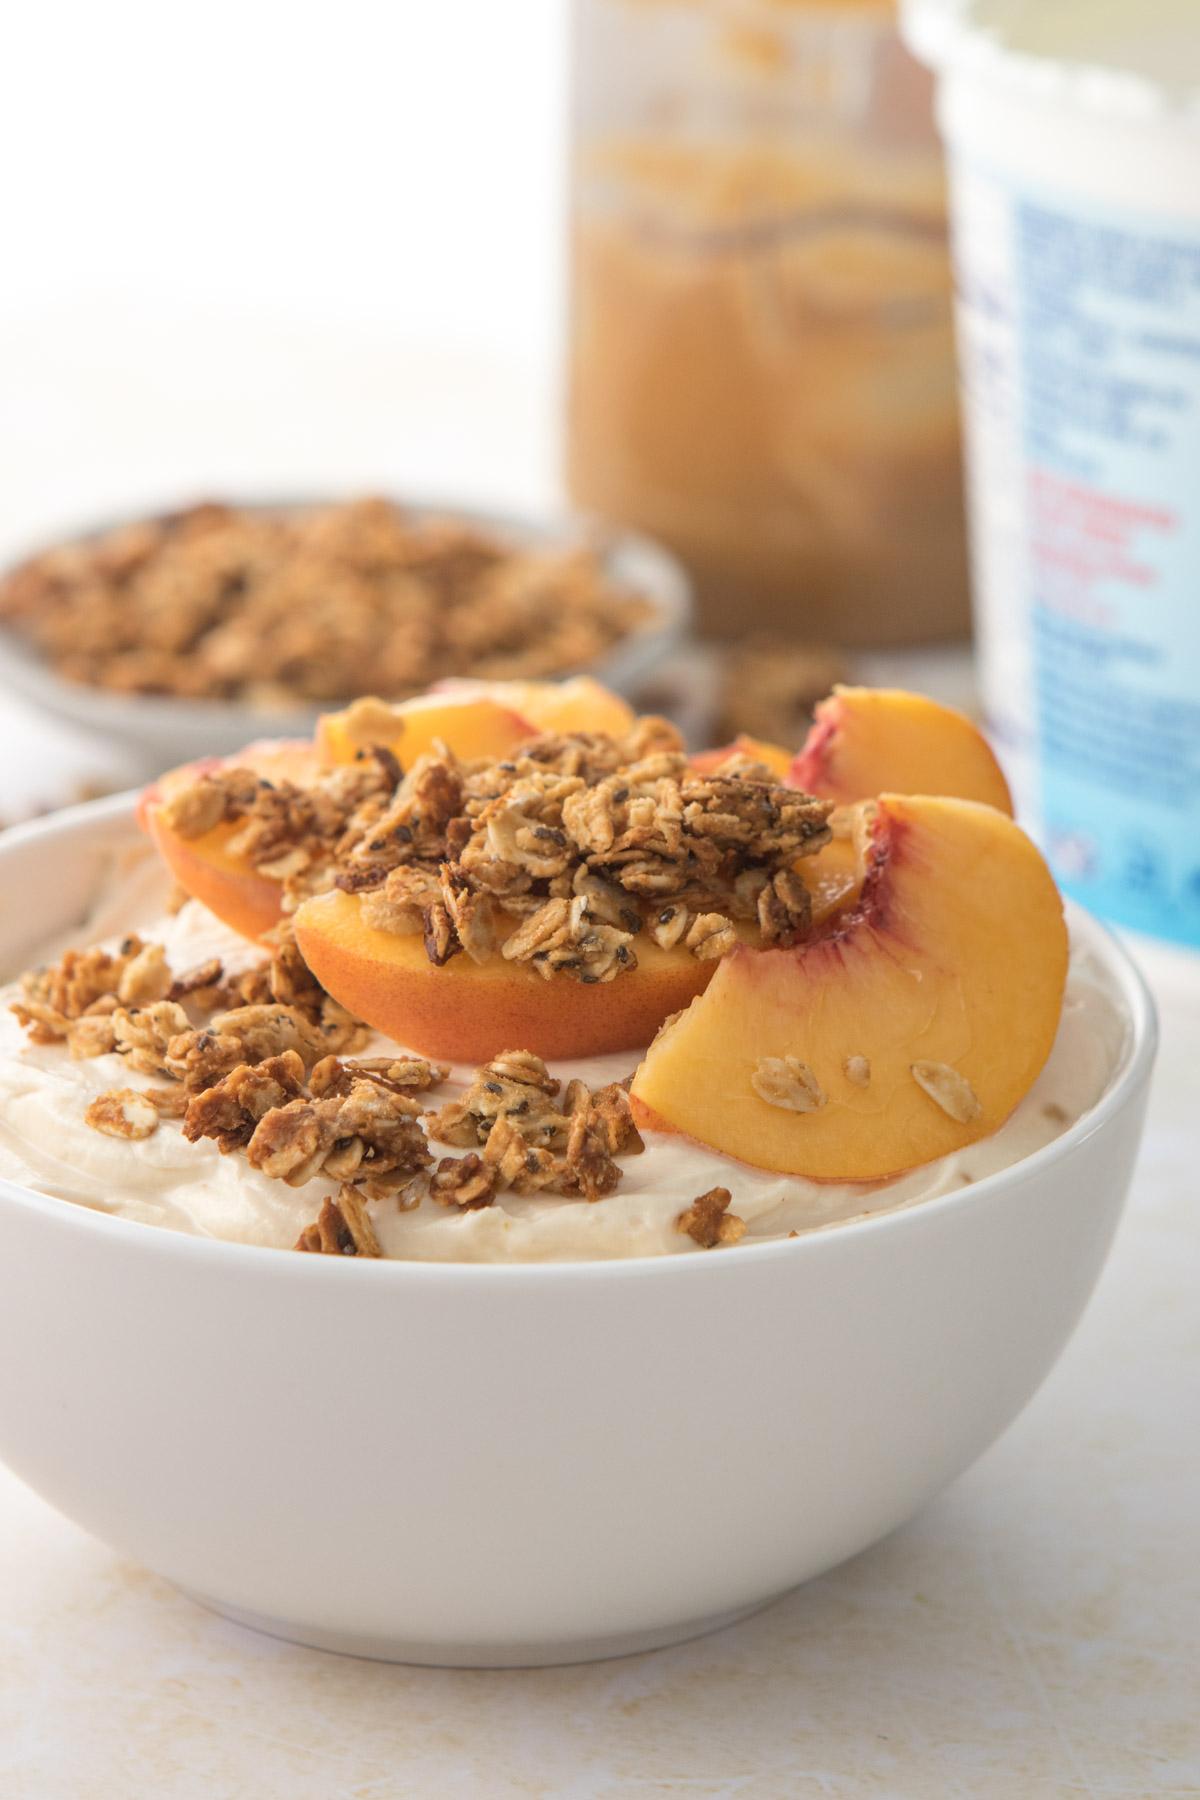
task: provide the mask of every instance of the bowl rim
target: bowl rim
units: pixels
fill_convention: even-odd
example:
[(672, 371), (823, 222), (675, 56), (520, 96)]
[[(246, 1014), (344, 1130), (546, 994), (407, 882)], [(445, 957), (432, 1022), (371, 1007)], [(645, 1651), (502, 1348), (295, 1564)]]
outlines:
[[(322, 1281), (347, 1262), (359, 1272), (351, 1278), (379, 1281), (442, 1281), (449, 1284), (528, 1281), (645, 1279), (655, 1270), (666, 1279), (694, 1279), (682, 1270), (753, 1265), (782, 1257), (821, 1254), (820, 1246), (840, 1246), (850, 1239), (926, 1227), (936, 1220), (994, 1198), (1070, 1158), (1139, 1097), (1150, 1077), (1159, 1042), (1158, 1011), (1142, 970), (1115, 932), (1073, 901), (1063, 899), (1071, 933), (1079, 932), (1114, 980), (1124, 1007), (1127, 1030), (1118, 1065), (1100, 1099), (1061, 1135), (1019, 1161), (963, 1187), (904, 1206), (832, 1222), (797, 1235), (739, 1244), (731, 1256), (714, 1258), (686, 1254), (503, 1262), (444, 1261), (390, 1258), (356, 1260), (283, 1254), (275, 1247), (199, 1236), (120, 1216), (55, 1197), (0, 1176), (0, 1203), (44, 1216), (70, 1230), (99, 1231), (150, 1255), (189, 1257), (247, 1274), (254, 1267), (292, 1271), (280, 1279)], [(123, 820), (131, 825), (139, 789), (82, 803), (0, 832), (0, 868), (11, 852)]]
[[(692, 585), (680, 559), (657, 538), (570, 507), (550, 507), (541, 512), (464, 504), (417, 492), (402, 496), (387, 491), (381, 496), (416, 518), (449, 518), (531, 546), (565, 544), (594, 547), (611, 574), (638, 590), (651, 607), (650, 616), (619, 639), (604, 657), (587, 665), (575, 665), (545, 679), (560, 681), (586, 674), (618, 689), (634, 685), (690, 631), (693, 615)], [(169, 733), (172, 728), (215, 731), (243, 718), (248, 736), (287, 735), (290, 730), (309, 728), (318, 714), (348, 704), (355, 696), (327, 702), (303, 700), (273, 709), (242, 700), (117, 692), (100, 685), (71, 681), (59, 674), (47, 656), (10, 624), (0, 620), (0, 683), (31, 701), (72, 717), (84, 726), (126, 737), (133, 733)], [(0, 577), (50, 550), (84, 544), (111, 531), (172, 516), (187, 507), (184, 503), (119, 513), (101, 522), (67, 529), (3, 558)], [(351, 503), (356, 494), (294, 494), (220, 499), (217, 503), (248, 512), (290, 512)]]

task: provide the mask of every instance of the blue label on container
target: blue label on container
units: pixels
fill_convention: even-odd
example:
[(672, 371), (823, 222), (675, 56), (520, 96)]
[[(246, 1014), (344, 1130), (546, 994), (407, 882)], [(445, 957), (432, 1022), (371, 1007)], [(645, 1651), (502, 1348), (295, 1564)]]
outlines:
[(1063, 887), (1087, 907), (1127, 926), (1200, 945), (1200, 232), (1175, 222), (1086, 208), (1080, 202), (1015, 195), (1011, 223), (1023, 469), (1024, 567), (1042, 836)]

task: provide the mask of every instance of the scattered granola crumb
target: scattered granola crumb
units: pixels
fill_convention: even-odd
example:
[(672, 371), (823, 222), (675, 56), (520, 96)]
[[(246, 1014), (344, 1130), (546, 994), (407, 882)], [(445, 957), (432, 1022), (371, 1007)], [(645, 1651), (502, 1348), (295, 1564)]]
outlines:
[(1057, 1102), (1051, 1101), (1044, 1103), (1042, 1109), (1043, 1117), (1049, 1122), (1059, 1125), (1067, 1125), (1070, 1121), (1070, 1114), (1067, 1109)]
[(480, 1078), (514, 1082), (535, 1088), (550, 1097), (559, 1093), (561, 1082), (551, 1076), (543, 1059), (528, 1051), (520, 1050), (507, 1050), (494, 1057), (479, 1072)]
[(394, 1189), (385, 1181), (375, 1182), (369, 1177), (362, 1182), (362, 1189), (367, 1198), (374, 1200), (394, 1199), (397, 1210), (401, 1213), (417, 1209), (421, 1204), (428, 1184), (423, 1175), (419, 1174), (410, 1178)]
[[(125, 938), (114, 953), (95, 946), (81, 951), (67, 950), (57, 963), (25, 973), (20, 982), (21, 997), (10, 1009), (38, 1044), (71, 1040), (71, 1027), (82, 1020), (105, 1016), (122, 1004), (139, 1004), (162, 998), (171, 983), (161, 946), (147, 944), (134, 933)], [(94, 1054), (98, 1052), (79, 1050), (76, 1054)]]
[[(165, 1068), (194, 1092), (202, 1092), (242, 1063), (255, 1064), (294, 1051), (308, 1068), (316, 1063), (328, 1052), (324, 1036), (296, 1008), (282, 1004), (242, 1006), (214, 1015), (208, 1028), (193, 1032), (186, 1018), (168, 1039)], [(135, 1022), (145, 1019), (145, 1013), (138, 1013)]]
[(776, 871), (760, 890), (757, 905), (757, 916), (763, 943), (787, 945), (808, 934), (812, 918), (812, 898), (810, 890), (794, 869), (785, 867)]
[(224, 783), (208, 775), (202, 775), (169, 796), (161, 808), (162, 821), (171, 832), (187, 839), (198, 837), (210, 831), (227, 817), (227, 799)]
[(981, 1116), (982, 1106), (972, 1086), (962, 1074), (945, 1063), (922, 1059), (911, 1066), (912, 1076), (925, 1093), (953, 1120), (961, 1124), (971, 1123)]
[(602, 1131), (610, 1154), (642, 1154), (646, 1146), (634, 1121), (627, 1082), (619, 1082), (591, 1091), (590, 1108), (595, 1124)]
[(846, 1057), (844, 1064), (844, 1072), (848, 1080), (853, 1084), (862, 1088), (869, 1086), (871, 1078), (871, 1069), (869, 1060), (860, 1053)]
[(386, 1057), (343, 1060), (329, 1055), (312, 1069), (310, 1084), (314, 1097), (321, 1097), (328, 1092), (349, 1092), (354, 1081), (365, 1080), (398, 1094), (427, 1091), (445, 1081), (449, 1073), (448, 1066), (413, 1057), (392, 1058)]
[(210, 995), (215, 999), (221, 988), (224, 977), (224, 968), (219, 958), (213, 957), (173, 978), (166, 997), (176, 1002), (195, 997), (198, 1004), (202, 1004), (204, 998)]
[[(85, 1058), (117, 1052), (142, 1072), (181, 1079), (191, 1092), (198, 1092), (243, 1061), (257, 1061), (290, 1046), (302, 1049), (310, 1061), (327, 1052), (349, 1052), (365, 1043), (367, 1030), (322, 990), (300, 956), (290, 924), (284, 922), (271, 937), (268, 960), (229, 981), (216, 957), (176, 977), (168, 967), (163, 947), (130, 934), (113, 953), (98, 947), (65, 953), (58, 963), (23, 975), (20, 998), (10, 1008), (36, 1044), (66, 1043), (72, 1057)], [(192, 1030), (192, 1017), (197, 1011), (216, 1013), (207, 1030)], [(272, 1033), (281, 1040), (272, 1046), (267, 1041)]]
[(117, 999), (125, 1006), (142, 1006), (164, 999), (173, 983), (162, 946), (155, 943), (146, 943), (129, 958), (120, 976), (117, 989)]
[(323, 1202), (317, 1220), (302, 1231), (294, 1248), (303, 1252), (379, 1258), (383, 1253), (362, 1197), (354, 1186), (343, 1183), (336, 1199), (328, 1198)]
[(652, 914), (649, 926), (649, 932), (654, 941), (663, 949), (673, 949), (686, 934), (691, 923), (688, 908), (682, 904), (670, 904)]
[(159, 1114), (153, 1102), (134, 1089), (125, 1088), (106, 1091), (95, 1098), (85, 1112), (85, 1122), (94, 1129), (107, 1135), (125, 1139), (138, 1140), (147, 1138), (158, 1128)]
[(827, 1098), (811, 1068), (795, 1056), (767, 1057), (760, 1060), (751, 1076), (751, 1085), (760, 1098), (774, 1106), (799, 1113), (811, 1113), (826, 1105)]
[(692, 1201), (691, 1205), (677, 1217), (676, 1230), (691, 1237), (699, 1246), (705, 1249), (738, 1242), (746, 1232), (745, 1220), (728, 1211), (731, 1201), (731, 1192), (723, 1187), (714, 1187)]
[(26, 1030), (32, 1043), (36, 1045), (48, 1045), (68, 1040), (71, 1022), (67, 1016), (43, 1001), (31, 997), (22, 1001), (10, 1003), (10, 1010)]
[(493, 1204), (497, 1181), (497, 1170), (473, 1151), (461, 1158), (444, 1158), (439, 1161), (430, 1179), (430, 1195), (440, 1205), (467, 1210), (479, 1209)]
[(699, 960), (712, 960), (723, 956), (737, 945), (736, 932), (731, 921), (720, 913), (709, 912), (698, 915), (689, 927), (684, 940), (687, 946)]

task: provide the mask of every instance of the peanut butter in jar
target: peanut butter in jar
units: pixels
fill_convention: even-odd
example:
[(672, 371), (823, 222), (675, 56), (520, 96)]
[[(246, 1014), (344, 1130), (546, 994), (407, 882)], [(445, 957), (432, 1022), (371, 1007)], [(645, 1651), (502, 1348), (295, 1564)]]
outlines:
[(954, 636), (967, 628), (966, 562), (944, 188), (925, 78), (898, 44), (890, 9), (868, 0), (821, 6), (795, 0), (576, 0), (571, 332), (568, 477), (573, 499), (589, 510), (658, 535), (685, 559), (696, 582), (702, 627), (724, 636), (762, 625), (858, 644), (900, 644)]

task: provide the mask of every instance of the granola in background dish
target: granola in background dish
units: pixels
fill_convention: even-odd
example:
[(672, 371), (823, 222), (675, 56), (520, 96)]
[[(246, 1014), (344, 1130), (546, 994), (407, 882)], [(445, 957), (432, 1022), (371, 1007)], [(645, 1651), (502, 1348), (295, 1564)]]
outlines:
[(206, 504), (51, 549), (16, 568), (0, 583), (0, 617), (32, 642), (62, 677), (121, 693), (238, 700), (264, 706), (337, 701), (361, 693), (366, 671), (374, 693), (401, 699), (448, 677), (512, 678), (554, 676), (596, 663), (647, 620), (649, 604), (607, 576), (600, 556), (584, 545), (521, 547), (491, 530), (449, 519), (415, 516), (381, 497), (284, 511)]

